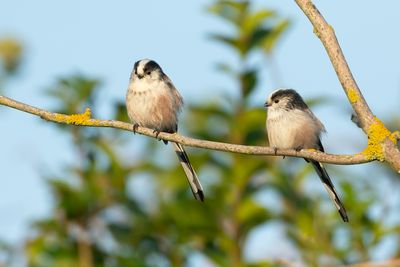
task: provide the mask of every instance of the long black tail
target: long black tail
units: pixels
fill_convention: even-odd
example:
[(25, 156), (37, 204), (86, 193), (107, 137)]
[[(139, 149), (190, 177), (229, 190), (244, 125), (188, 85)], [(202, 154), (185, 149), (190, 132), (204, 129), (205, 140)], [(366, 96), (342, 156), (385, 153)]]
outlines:
[(330, 178), (328, 174), (322, 164), (316, 161), (312, 160), (310, 160), (311, 163), (316, 171), (327, 191), (331, 199), (334, 203), (338, 211), (344, 222), (348, 222), (348, 217), (345, 209), (338, 195)]
[(181, 144), (173, 142), (171, 142), (176, 153), (179, 159), (185, 173), (187, 177), (190, 187), (195, 198), (197, 200), (203, 201), (204, 200), (204, 196), (203, 189), (195, 171), (194, 170), (184, 149), (184, 148)]

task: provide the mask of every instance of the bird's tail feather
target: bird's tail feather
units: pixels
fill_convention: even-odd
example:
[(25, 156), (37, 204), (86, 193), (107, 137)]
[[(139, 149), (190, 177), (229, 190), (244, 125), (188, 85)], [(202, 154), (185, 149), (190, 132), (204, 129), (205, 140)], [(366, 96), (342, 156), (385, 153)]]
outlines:
[(348, 222), (348, 217), (345, 209), (342, 203), (328, 174), (322, 164), (316, 161), (312, 160), (311, 161), (311, 162), (313, 166), (321, 180), (327, 191), (332, 201), (334, 202), (335, 206), (338, 210), (338, 211), (344, 222)]
[(187, 177), (190, 187), (195, 198), (197, 200), (203, 201), (204, 200), (204, 196), (203, 189), (195, 171), (192, 166), (186, 153), (183, 146), (179, 143), (171, 142), (176, 153), (179, 159), (183, 169)]

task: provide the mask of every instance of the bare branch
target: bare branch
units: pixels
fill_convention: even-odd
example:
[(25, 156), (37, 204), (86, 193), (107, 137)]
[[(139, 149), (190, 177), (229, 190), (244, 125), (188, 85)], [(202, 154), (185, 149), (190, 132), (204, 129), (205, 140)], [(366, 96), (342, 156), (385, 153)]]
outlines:
[(348, 99), (354, 110), (361, 124), (363, 131), (367, 134), (369, 142), (364, 154), (370, 159), (374, 159), (388, 162), (396, 172), (400, 173), (400, 152), (397, 143), (399, 132), (391, 133), (381, 121), (374, 116), (363, 96), (352, 74), (336, 37), (333, 27), (329, 25), (311, 0), (295, 0), (295, 1), (310, 21), (314, 27), (314, 32), (321, 41), (325, 48)]
[[(177, 134), (171, 134), (162, 132), (157, 136), (164, 140), (176, 142), (186, 146), (236, 153), (252, 155), (287, 156), (306, 158), (332, 164), (345, 165), (360, 164), (373, 161), (361, 153), (353, 155), (336, 155), (324, 153), (314, 150), (305, 150), (297, 151), (289, 149), (279, 150), (275, 153), (274, 149), (270, 147), (252, 146), (239, 145), (226, 143), (201, 140), (187, 137)], [(85, 113), (69, 115), (54, 113), (25, 104), (0, 95), (0, 104), (25, 112), (38, 116), (48, 121), (65, 124), (94, 127), (109, 127), (133, 132), (133, 124), (112, 120), (106, 120), (92, 119), (90, 109), (86, 109)], [(139, 127), (136, 132), (151, 137), (156, 138), (156, 134), (149, 128)]]

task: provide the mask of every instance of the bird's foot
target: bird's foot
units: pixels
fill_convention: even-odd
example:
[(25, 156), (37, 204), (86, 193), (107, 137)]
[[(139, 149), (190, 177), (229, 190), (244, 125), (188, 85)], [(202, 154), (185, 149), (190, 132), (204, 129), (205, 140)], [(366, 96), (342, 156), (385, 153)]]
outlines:
[(139, 124), (135, 123), (133, 126), (133, 131), (135, 135), (137, 130), (138, 130)]
[[(277, 155), (278, 148), (276, 147), (274, 147), (274, 154)], [(283, 159), (285, 159), (285, 156), (283, 156)]]
[(161, 138), (158, 138), (158, 137), (160, 133), (160, 131), (159, 131), (155, 129), (154, 131), (153, 129), (153, 133), (157, 134), (156, 135), (155, 137), (157, 137), (155, 138), (159, 140), (157, 141), (161, 141)]

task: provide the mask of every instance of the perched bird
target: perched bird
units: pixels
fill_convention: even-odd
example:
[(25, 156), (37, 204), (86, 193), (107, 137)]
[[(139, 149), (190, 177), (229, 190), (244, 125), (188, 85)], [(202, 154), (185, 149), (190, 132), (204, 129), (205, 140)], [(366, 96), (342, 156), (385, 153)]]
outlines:
[[(134, 132), (140, 126), (153, 129), (158, 134), (161, 132), (176, 133), (178, 126), (178, 115), (182, 108), (183, 104), (183, 99), (168, 76), (164, 73), (160, 66), (155, 61), (148, 59), (143, 59), (136, 62), (132, 71), (126, 96), (126, 105), (128, 114), (131, 120), (134, 124)], [(204, 196), (202, 187), (196, 173), (191, 164), (183, 146), (179, 143), (171, 142), (174, 149), (180, 161), (189, 183), (191, 189), (195, 198), (202, 201), (204, 200)], [(169, 142), (164, 141), (165, 145)]]
[[(298, 150), (305, 149), (315, 149), (324, 152), (324, 149), (321, 143), (320, 138), (321, 133), (326, 131), (324, 126), (312, 112), (299, 94), (294, 89), (278, 89), (270, 94), (264, 107), (267, 107), (268, 113), (266, 124), (270, 146), (276, 149), (294, 149)], [(314, 160), (304, 159), (311, 163), (329, 194), (344, 222), (348, 222), (348, 217), (345, 209), (326, 170), (322, 164)]]

